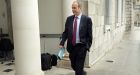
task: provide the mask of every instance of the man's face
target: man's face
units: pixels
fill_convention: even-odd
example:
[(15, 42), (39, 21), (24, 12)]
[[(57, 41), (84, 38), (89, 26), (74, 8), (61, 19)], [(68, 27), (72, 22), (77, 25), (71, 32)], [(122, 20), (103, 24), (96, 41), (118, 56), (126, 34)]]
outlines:
[(72, 6), (72, 10), (73, 14), (78, 16), (80, 13), (80, 8), (77, 3), (73, 3)]

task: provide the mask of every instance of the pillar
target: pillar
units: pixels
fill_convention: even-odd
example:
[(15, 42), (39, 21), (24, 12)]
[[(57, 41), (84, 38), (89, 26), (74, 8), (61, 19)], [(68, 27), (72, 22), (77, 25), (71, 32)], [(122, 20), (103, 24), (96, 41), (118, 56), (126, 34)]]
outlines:
[(121, 16), (122, 13), (122, 0), (118, 0), (118, 21), (121, 25), (121, 21), (122, 15)]
[(40, 41), (39, 24), (38, 7), (38, 0), (11, 0), (12, 15), (13, 27), (13, 31), (14, 45), (15, 61), (15, 63), (16, 75), (44, 75), (41, 69), (41, 63), (40, 46)]
[(109, 0), (109, 13), (108, 11), (109, 15), (109, 23), (110, 25), (115, 24), (115, 0)]

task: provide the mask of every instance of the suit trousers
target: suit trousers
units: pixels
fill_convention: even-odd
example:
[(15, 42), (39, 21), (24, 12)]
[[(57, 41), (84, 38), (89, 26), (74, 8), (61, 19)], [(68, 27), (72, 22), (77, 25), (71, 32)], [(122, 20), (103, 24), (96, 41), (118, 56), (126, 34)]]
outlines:
[(71, 62), (71, 66), (74, 71), (75, 71), (75, 75), (85, 75), (84, 66), (85, 59), (87, 51), (86, 49), (86, 45), (82, 44), (78, 43), (80, 44), (75, 44), (77, 45), (73, 46), (71, 51), (70, 52), (69, 57)]

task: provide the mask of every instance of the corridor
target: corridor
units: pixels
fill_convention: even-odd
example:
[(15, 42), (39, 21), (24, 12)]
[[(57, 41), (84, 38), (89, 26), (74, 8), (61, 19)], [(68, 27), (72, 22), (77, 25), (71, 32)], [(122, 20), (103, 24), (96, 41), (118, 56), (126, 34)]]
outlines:
[[(72, 5), (74, 1), (76, 1), (80, 10), (82, 15), (86, 15), (90, 17), (92, 21), (92, 32), (93, 42), (90, 48), (90, 52), (86, 56), (85, 66), (91, 67), (85, 69), (89, 75), (140, 75), (140, 26), (140, 11), (140, 0), (0, 0), (0, 43), (3, 38), (9, 38), (14, 47), (11, 52), (5, 50), (11, 50), (9, 49), (0, 49), (0, 75), (74, 75), (74, 71), (70, 69), (65, 68), (70, 68), (70, 64), (67, 58), (67, 54), (61, 62), (58, 62), (58, 66), (54, 67), (50, 70), (43, 72), (41, 69), (41, 53), (58, 54), (60, 41), (61, 41), (62, 34), (65, 28), (65, 24), (67, 20), (66, 20), (68, 16), (73, 15), (72, 9)], [(82, 22), (86, 20), (80, 20), (78, 26), (83, 28)], [(14, 62), (8, 61), (14, 58), (12, 57), (16, 58)], [(1, 48), (2, 48), (4, 44), (0, 44)], [(73, 26), (74, 23), (69, 24)], [(67, 45), (65, 42), (65, 48)], [(10, 48), (9, 46), (5, 48)], [(6, 59), (7, 56), (7, 61)], [(74, 22), (74, 18), (73, 21)]]
[[(115, 45), (113, 49), (109, 51), (106, 55), (90, 68), (85, 68), (86, 72), (87, 70), (87, 75), (140, 75), (140, 28), (133, 28), (135, 29), (130, 32), (127, 32), (124, 37), (119, 44)], [(74, 74), (73, 70), (65, 69), (54, 67), (51, 70), (45, 71), (45, 75), (74, 75)], [(0, 64), (0, 75), (14, 75), (15, 70), (14, 69), (14, 64), (8, 65), (9, 62), (5, 62), (4, 64)], [(3, 71), (8, 69), (12, 69), (11, 70), (11, 71), (9, 70), (9, 72), (5, 72)]]

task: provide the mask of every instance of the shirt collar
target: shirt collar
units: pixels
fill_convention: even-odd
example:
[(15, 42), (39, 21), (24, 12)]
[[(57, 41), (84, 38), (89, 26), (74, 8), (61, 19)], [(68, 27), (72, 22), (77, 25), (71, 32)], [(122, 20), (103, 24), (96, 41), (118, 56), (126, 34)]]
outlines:
[[(81, 12), (77, 17), (79, 20), (81, 18), (82, 14)], [(75, 17), (76, 17), (76, 16), (75, 15)]]

